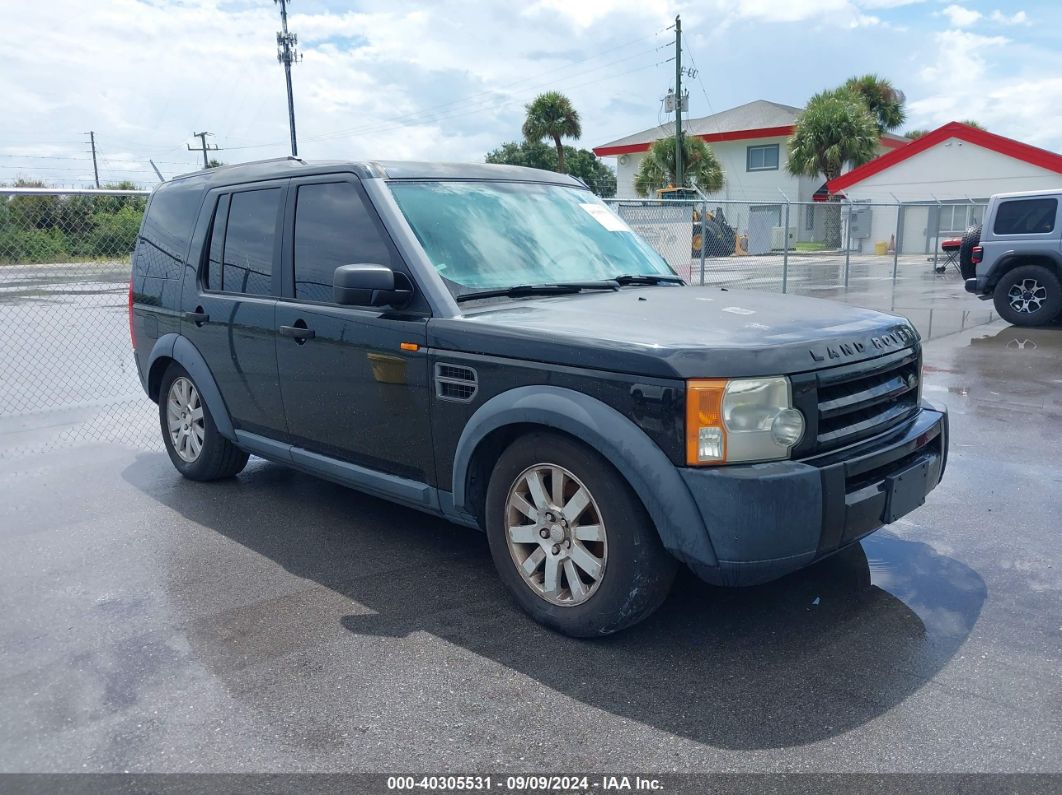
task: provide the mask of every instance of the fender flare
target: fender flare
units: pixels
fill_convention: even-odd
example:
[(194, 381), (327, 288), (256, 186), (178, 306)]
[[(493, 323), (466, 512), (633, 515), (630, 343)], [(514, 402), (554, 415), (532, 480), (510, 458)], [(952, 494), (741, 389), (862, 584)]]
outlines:
[(195, 346), (185, 337), (177, 333), (168, 333), (158, 339), (148, 356), (145, 379), (147, 379), (156, 361), (162, 357), (172, 358), (184, 368), (192, 378), (220, 434), (233, 443), (237, 443), (235, 430), (225, 403), (205, 359)]
[(716, 566), (717, 560), (699, 510), (676, 466), (652, 440), (631, 420), (607, 404), (582, 393), (559, 387), (538, 385), (515, 388), (495, 396), (479, 407), (466, 424), (455, 450), (453, 477), (453, 499), (456, 510), (472, 514), (472, 507), (467, 505), (467, 478), (475, 449), (488, 434), (507, 425), (529, 423), (559, 430), (579, 439), (606, 457), (629, 483), (648, 511), (666, 549), (681, 560)]
[(1011, 249), (999, 255), (989, 273), (985, 274), (988, 283), (993, 287), (1012, 269), (1021, 266), (1023, 260), (1033, 257), (1041, 258), (1047, 260), (1052, 264), (1058, 274), (1062, 279), (1062, 255), (1057, 250), (1045, 249), (1035, 249), (1025, 250)]

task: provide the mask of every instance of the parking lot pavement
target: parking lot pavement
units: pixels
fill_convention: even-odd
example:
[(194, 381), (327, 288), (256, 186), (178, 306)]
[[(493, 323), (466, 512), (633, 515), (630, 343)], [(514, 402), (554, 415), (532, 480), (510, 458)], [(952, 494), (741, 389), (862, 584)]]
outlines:
[(899, 309), (935, 311), (936, 326), (953, 332), (926, 343), (925, 397), (950, 407), (953, 442), (945, 480), (918, 511), (835, 558), (773, 584), (741, 590), (714, 589), (686, 575), (657, 615), (627, 633), (591, 642), (563, 638), (532, 623), (511, 604), (494, 574), (484, 536), (256, 459), (236, 480), (209, 485), (183, 481), (162, 453), (113, 442), (54, 447), (0, 459), (0, 601), (0, 771), (758, 771), (1060, 771), (1062, 740), (1062, 557), (1057, 538), (1062, 496), (1056, 450), (1062, 437), (1062, 328), (1019, 331), (996, 322), (961, 330), (989, 307), (964, 296), (920, 291), (913, 277), (911, 290), (894, 294)]

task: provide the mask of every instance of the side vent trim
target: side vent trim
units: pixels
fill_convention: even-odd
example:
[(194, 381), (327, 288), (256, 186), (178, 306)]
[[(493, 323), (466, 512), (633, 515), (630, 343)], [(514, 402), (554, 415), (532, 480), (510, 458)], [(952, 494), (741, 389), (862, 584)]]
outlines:
[(463, 403), (470, 403), (478, 392), (478, 378), (476, 370), (467, 366), (443, 363), (436, 363), (434, 367), (435, 373), (435, 387), (436, 395), (439, 399)]

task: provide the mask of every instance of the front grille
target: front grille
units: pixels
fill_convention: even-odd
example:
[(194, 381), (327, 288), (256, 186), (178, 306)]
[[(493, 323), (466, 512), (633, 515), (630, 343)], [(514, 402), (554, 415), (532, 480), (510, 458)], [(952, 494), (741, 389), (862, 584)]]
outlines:
[(866, 361), (822, 371), (816, 374), (818, 403), (817, 450), (822, 453), (887, 431), (912, 416), (918, 409), (920, 354), (918, 350), (906, 349)]

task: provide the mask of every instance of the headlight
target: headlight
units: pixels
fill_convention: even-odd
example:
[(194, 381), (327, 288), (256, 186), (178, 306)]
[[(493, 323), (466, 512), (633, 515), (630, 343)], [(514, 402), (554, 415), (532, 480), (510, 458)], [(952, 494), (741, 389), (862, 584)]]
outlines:
[(786, 377), (691, 380), (687, 382), (686, 440), (687, 444), (687, 464), (691, 466), (786, 459), (803, 436), (805, 424), (802, 413), (792, 407), (790, 382)]

